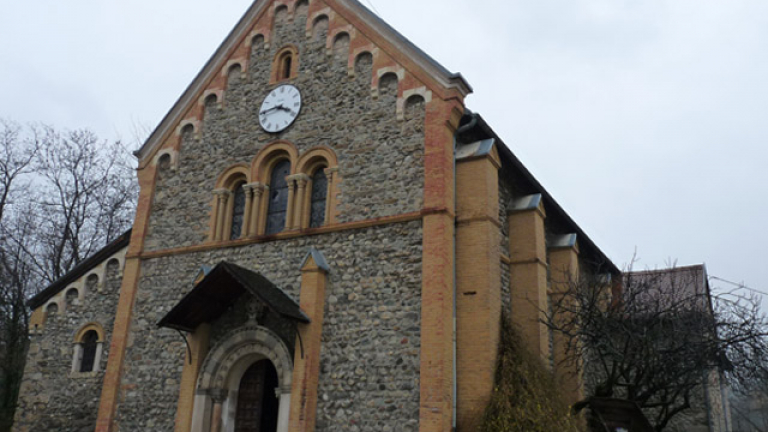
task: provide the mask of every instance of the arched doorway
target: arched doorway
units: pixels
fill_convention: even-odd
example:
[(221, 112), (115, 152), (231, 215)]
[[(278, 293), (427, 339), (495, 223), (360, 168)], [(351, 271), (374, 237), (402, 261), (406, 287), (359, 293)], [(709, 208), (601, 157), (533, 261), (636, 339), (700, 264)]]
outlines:
[(293, 362), (291, 354), (282, 340), (272, 330), (256, 325), (247, 325), (229, 333), (227, 337), (215, 345), (208, 354), (199, 375), (192, 419), (192, 432), (287, 432), (290, 411)]
[(240, 381), (238, 392), (238, 397), (235, 415), (234, 432), (276, 432), (277, 426), (279, 403), (275, 390), (278, 386), (278, 380), (277, 371), (270, 361), (265, 359), (254, 363), (247, 369)]

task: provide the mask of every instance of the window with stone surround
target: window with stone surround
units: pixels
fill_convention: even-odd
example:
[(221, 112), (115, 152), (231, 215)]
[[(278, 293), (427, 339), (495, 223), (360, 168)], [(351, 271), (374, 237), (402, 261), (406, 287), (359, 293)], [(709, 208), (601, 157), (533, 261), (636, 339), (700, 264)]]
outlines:
[(338, 171), (336, 154), (328, 147), (318, 146), (308, 151), (300, 158), (297, 168), (296, 181), (295, 193), (296, 201), (296, 211), (299, 215), (296, 219), (296, 228), (318, 228), (330, 224), (333, 205), (333, 191), (338, 177), (335, 173)]
[(271, 83), (276, 83), (295, 78), (298, 73), (298, 51), (295, 46), (289, 45), (280, 49), (275, 57), (272, 68)]
[(79, 372), (89, 372), (93, 371), (95, 364), (95, 359), (98, 342), (98, 335), (95, 331), (91, 330), (85, 334), (81, 343), (81, 354)]
[(236, 240), (247, 235), (246, 227), (247, 219), (247, 196), (250, 192), (247, 188), (249, 169), (246, 165), (237, 165), (225, 171), (220, 178), (213, 193), (214, 199), (212, 207), (210, 241)]
[(97, 323), (89, 323), (81, 328), (76, 334), (75, 339), (71, 372), (73, 377), (79, 377), (90, 376), (94, 373), (99, 371), (103, 351), (104, 333), (102, 326)]

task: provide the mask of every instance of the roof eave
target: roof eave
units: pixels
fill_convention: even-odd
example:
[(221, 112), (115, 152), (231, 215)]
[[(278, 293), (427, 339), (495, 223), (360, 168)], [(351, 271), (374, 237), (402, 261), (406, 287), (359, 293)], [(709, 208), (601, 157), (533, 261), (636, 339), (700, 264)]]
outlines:
[(595, 266), (608, 266), (607, 272), (617, 275), (621, 274), (620, 270), (565, 211), (551, 195), (513, 153), (500, 137), (485, 121), (482, 116), (476, 113), (471, 114), (477, 121), (477, 127), (481, 128), (488, 136), (495, 139), (499, 145), (497, 147), (503, 165), (508, 164), (518, 172), (542, 195), (545, 205), (550, 216), (554, 215), (564, 221), (567, 226), (578, 236), (580, 247), (583, 252), (591, 253), (595, 258)]
[[(269, 1), (257, 0), (251, 6), (209, 59), (189, 86), (184, 91), (145, 142), (134, 154), (139, 160), (139, 167), (143, 166), (147, 158), (172, 130), (175, 125), (183, 119), (181, 117), (189, 104), (194, 102), (194, 97), (201, 92), (211, 76), (216, 73), (219, 66), (240, 41), (252, 29), (249, 25), (263, 10)], [(358, 14), (366, 25), (377, 31), (396, 47), (413, 60), (416, 65), (424, 70), (446, 89), (458, 91), (463, 98), (473, 92), (472, 87), (460, 73), (452, 73), (376, 15), (356, 0), (337, 0), (341, 5)]]
[(268, 2), (263, 0), (256, 0), (243, 15), (235, 26), (216, 50), (190, 84), (184, 91), (145, 142), (134, 154), (140, 162), (145, 160), (155, 147), (168, 133), (175, 124), (183, 119), (179, 118), (201, 90), (202, 91), (210, 76), (215, 73), (219, 64), (237, 44), (243, 36), (251, 30), (248, 25), (265, 7)]
[(103, 248), (81, 262), (71, 270), (48, 286), (42, 291), (28, 300), (26, 304), (29, 308), (34, 309), (43, 305), (51, 298), (56, 295), (68, 285), (84, 275), (93, 268), (108, 258), (129, 245), (131, 236), (131, 230), (129, 229)]

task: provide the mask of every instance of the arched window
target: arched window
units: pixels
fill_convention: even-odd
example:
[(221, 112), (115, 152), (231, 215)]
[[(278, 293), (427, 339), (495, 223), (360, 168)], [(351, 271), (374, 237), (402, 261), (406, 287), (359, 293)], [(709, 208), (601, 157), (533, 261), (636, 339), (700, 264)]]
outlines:
[(246, 188), (248, 181), (248, 167), (244, 164), (238, 164), (229, 168), (220, 175), (213, 192), (214, 198), (212, 209), (212, 217), (210, 241), (227, 241), (239, 239), (247, 235), (248, 206), (250, 198), (250, 189)]
[(286, 178), (290, 173), (291, 167), (289, 160), (282, 160), (276, 163), (271, 172), (269, 187), (269, 196), (266, 231), (267, 235), (279, 233), (285, 229), (288, 203), (288, 192), (289, 190)]
[(338, 160), (332, 149), (324, 146), (318, 146), (305, 153), (298, 161), (296, 170), (297, 174), (297, 187), (296, 196), (297, 206), (295, 219), (299, 222), (297, 228), (305, 229), (322, 227), (335, 223), (333, 217), (335, 205), (334, 194), (338, 178)]
[(94, 366), (98, 343), (98, 335), (95, 330), (90, 330), (84, 335), (82, 343), (82, 356), (80, 364), (79, 372), (90, 372), (94, 370)]
[(58, 304), (54, 303), (50, 303), (46, 308), (46, 312), (47, 316), (54, 316), (58, 314), (58, 310), (59, 310)]
[(234, 240), (241, 237), (242, 231), (244, 225), (246, 204), (246, 195), (243, 187), (246, 183), (242, 182), (236, 185), (233, 194), (233, 210), (230, 236), (230, 240)]
[(103, 329), (98, 323), (91, 323), (80, 329), (75, 337), (74, 355), (71, 370), (73, 374), (84, 373), (98, 372), (102, 357), (103, 343)]
[(327, 198), (328, 188), (328, 179), (323, 168), (317, 169), (311, 179), (312, 183), (310, 209), (310, 227), (315, 228), (324, 225), (326, 217)]
[(292, 57), (289, 52), (288, 54), (284, 55), (281, 61), (281, 74), (280, 79), (286, 79), (290, 78), (290, 74), (292, 65)]
[(79, 294), (78, 290), (76, 288), (72, 288), (66, 292), (66, 303), (68, 307), (75, 305), (78, 298)]
[(275, 83), (297, 77), (296, 76), (298, 71), (298, 52), (296, 48), (292, 46), (286, 46), (279, 51), (275, 57), (273, 65), (272, 78), (271, 82)]

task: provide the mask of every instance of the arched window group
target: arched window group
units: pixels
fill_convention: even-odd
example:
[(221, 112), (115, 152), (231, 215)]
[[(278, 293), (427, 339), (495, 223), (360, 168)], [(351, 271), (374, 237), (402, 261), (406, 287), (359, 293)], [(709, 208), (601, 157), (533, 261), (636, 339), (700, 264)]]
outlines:
[(232, 167), (220, 176), (217, 186), (212, 214), (210, 241), (225, 241), (256, 236), (273, 235), (283, 232), (322, 227), (331, 222), (332, 192), (336, 175), (336, 158), (332, 151), (324, 147), (316, 148), (299, 157), (297, 150), (290, 143), (280, 142), (269, 146), (258, 154), (251, 166), (239, 165)]

